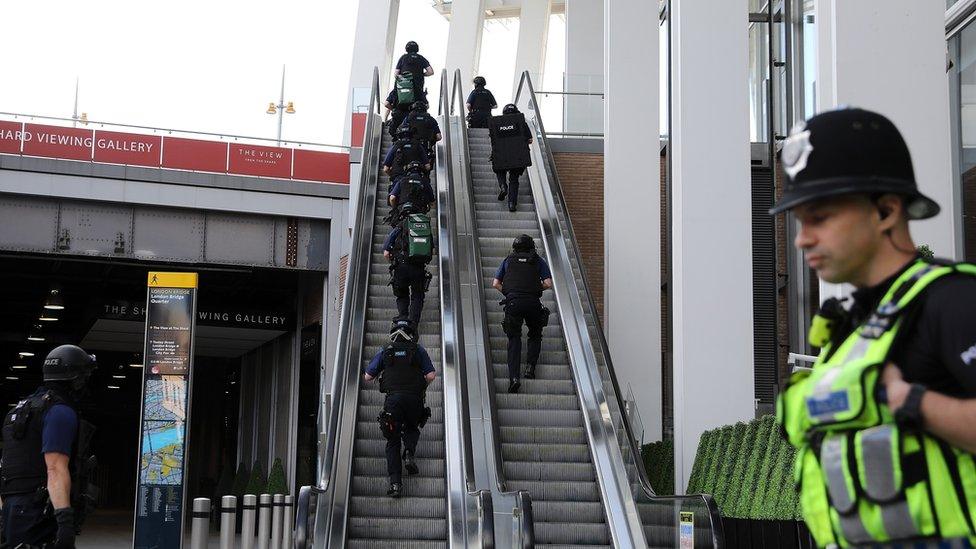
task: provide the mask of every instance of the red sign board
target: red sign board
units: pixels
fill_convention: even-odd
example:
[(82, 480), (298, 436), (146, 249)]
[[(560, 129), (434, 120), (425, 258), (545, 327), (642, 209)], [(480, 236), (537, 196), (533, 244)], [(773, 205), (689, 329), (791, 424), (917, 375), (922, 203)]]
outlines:
[(188, 170), (218, 172), (222, 173), (226, 171), (226, 160), (228, 144), (222, 142), (198, 140), (181, 138), (167, 137), (163, 145), (162, 160), (162, 167)]
[(351, 147), (362, 147), (365, 133), (365, 127), (367, 119), (367, 113), (352, 113), (351, 130)]
[(27, 123), (25, 127), (23, 152), (26, 155), (88, 161), (92, 160), (93, 136), (93, 130)]
[(292, 149), (244, 144), (231, 144), (229, 154), (228, 173), (281, 178), (287, 179), (291, 176)]
[(294, 152), (294, 163), (292, 177), (297, 179), (349, 184), (349, 155), (344, 153), (335, 153), (297, 149)]
[(21, 151), (21, 143), (23, 128), (23, 124), (19, 122), (0, 121), (0, 153), (8, 153), (19, 154)]
[(95, 134), (94, 149), (94, 161), (119, 164), (158, 167), (160, 163), (160, 153), (162, 146), (162, 136), (156, 136), (125, 133), (97, 130)]

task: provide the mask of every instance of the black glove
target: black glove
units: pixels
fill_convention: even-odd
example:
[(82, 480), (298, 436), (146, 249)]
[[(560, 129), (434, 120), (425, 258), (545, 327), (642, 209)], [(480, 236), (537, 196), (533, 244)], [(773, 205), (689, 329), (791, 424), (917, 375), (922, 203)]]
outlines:
[(60, 509), (56, 509), (54, 513), (57, 525), (57, 531), (53, 549), (75, 549), (75, 529), (74, 510), (70, 507)]

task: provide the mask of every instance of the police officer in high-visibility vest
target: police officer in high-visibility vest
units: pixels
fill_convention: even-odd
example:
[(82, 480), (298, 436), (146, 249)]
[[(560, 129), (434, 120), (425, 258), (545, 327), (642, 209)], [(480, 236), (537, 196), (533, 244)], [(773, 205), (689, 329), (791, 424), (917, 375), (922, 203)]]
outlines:
[(93, 506), (96, 494), (93, 484), (94, 460), (89, 451), (94, 428), (78, 417), (77, 406), (86, 391), (89, 378), (96, 364), (96, 358), (75, 345), (63, 345), (52, 350), (45, 359), (42, 369), (44, 382), (34, 393), (19, 402), (4, 418), (2, 429), (3, 453), (0, 462), (0, 496), (2, 500), (2, 515), (0, 519), (0, 546), (13, 548), (20, 547), (75, 548), (75, 536), (87, 511)]
[(822, 349), (813, 369), (794, 373), (778, 399), (777, 416), (790, 443), (798, 449), (795, 473), (804, 518), (819, 546), (922, 547), (971, 547), (976, 517), (976, 346), (976, 266), (921, 258), (909, 230), (909, 221), (937, 216), (940, 206), (919, 191), (907, 145), (893, 123), (880, 114), (860, 109), (841, 109), (820, 114), (796, 126), (783, 146), (782, 161), (788, 179), (783, 196), (770, 213), (792, 211), (799, 225), (794, 244), (823, 281), (854, 286), (850, 299), (825, 301), (810, 330), (810, 344)]
[(543, 306), (540, 299), (543, 291), (552, 287), (552, 275), (548, 263), (536, 253), (534, 240), (528, 235), (523, 234), (514, 239), (512, 252), (497, 269), (491, 285), (504, 294), (505, 298), (502, 302), (505, 314), (502, 325), (504, 332), (508, 338), (507, 359), (509, 374), (509, 393), (517, 393), (522, 385), (520, 372), (522, 340), (522, 323), (526, 324), (528, 333), (527, 366), (524, 376), (528, 380), (536, 377), (536, 367), (540, 356), (543, 330), (548, 324), (550, 311)]
[[(409, 475), (419, 474), (419, 468), (415, 459), (421, 429), (430, 417), (430, 409), (425, 406), (426, 387), (435, 379), (436, 373), (427, 351), (418, 341), (417, 333), (409, 323), (399, 318), (393, 321), (390, 338), (391, 344), (377, 353), (366, 368), (363, 379), (368, 382), (380, 377), (380, 392), (385, 393), (383, 410), (377, 419), (384, 437), (387, 441), (385, 450), (390, 484), (387, 495), (398, 499), (402, 493), (402, 471), (404, 467)], [(403, 451), (401, 455), (401, 440)]]

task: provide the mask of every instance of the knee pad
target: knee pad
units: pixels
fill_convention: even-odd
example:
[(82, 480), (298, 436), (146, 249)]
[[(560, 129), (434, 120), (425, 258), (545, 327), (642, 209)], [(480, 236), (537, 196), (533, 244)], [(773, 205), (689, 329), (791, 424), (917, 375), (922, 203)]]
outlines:
[(382, 433), (385, 439), (390, 440), (394, 440), (399, 434), (399, 426), (393, 414), (384, 410), (379, 415), (377, 418)]
[(521, 337), (521, 321), (517, 320), (509, 315), (505, 315), (502, 325), (505, 334), (509, 337)]

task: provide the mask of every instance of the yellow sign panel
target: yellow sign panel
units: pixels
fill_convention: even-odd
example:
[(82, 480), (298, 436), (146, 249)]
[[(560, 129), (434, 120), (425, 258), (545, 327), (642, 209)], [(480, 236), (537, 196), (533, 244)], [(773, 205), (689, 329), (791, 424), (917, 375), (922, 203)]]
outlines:
[(152, 287), (177, 288), (198, 288), (198, 273), (166, 272), (148, 272), (147, 286)]

